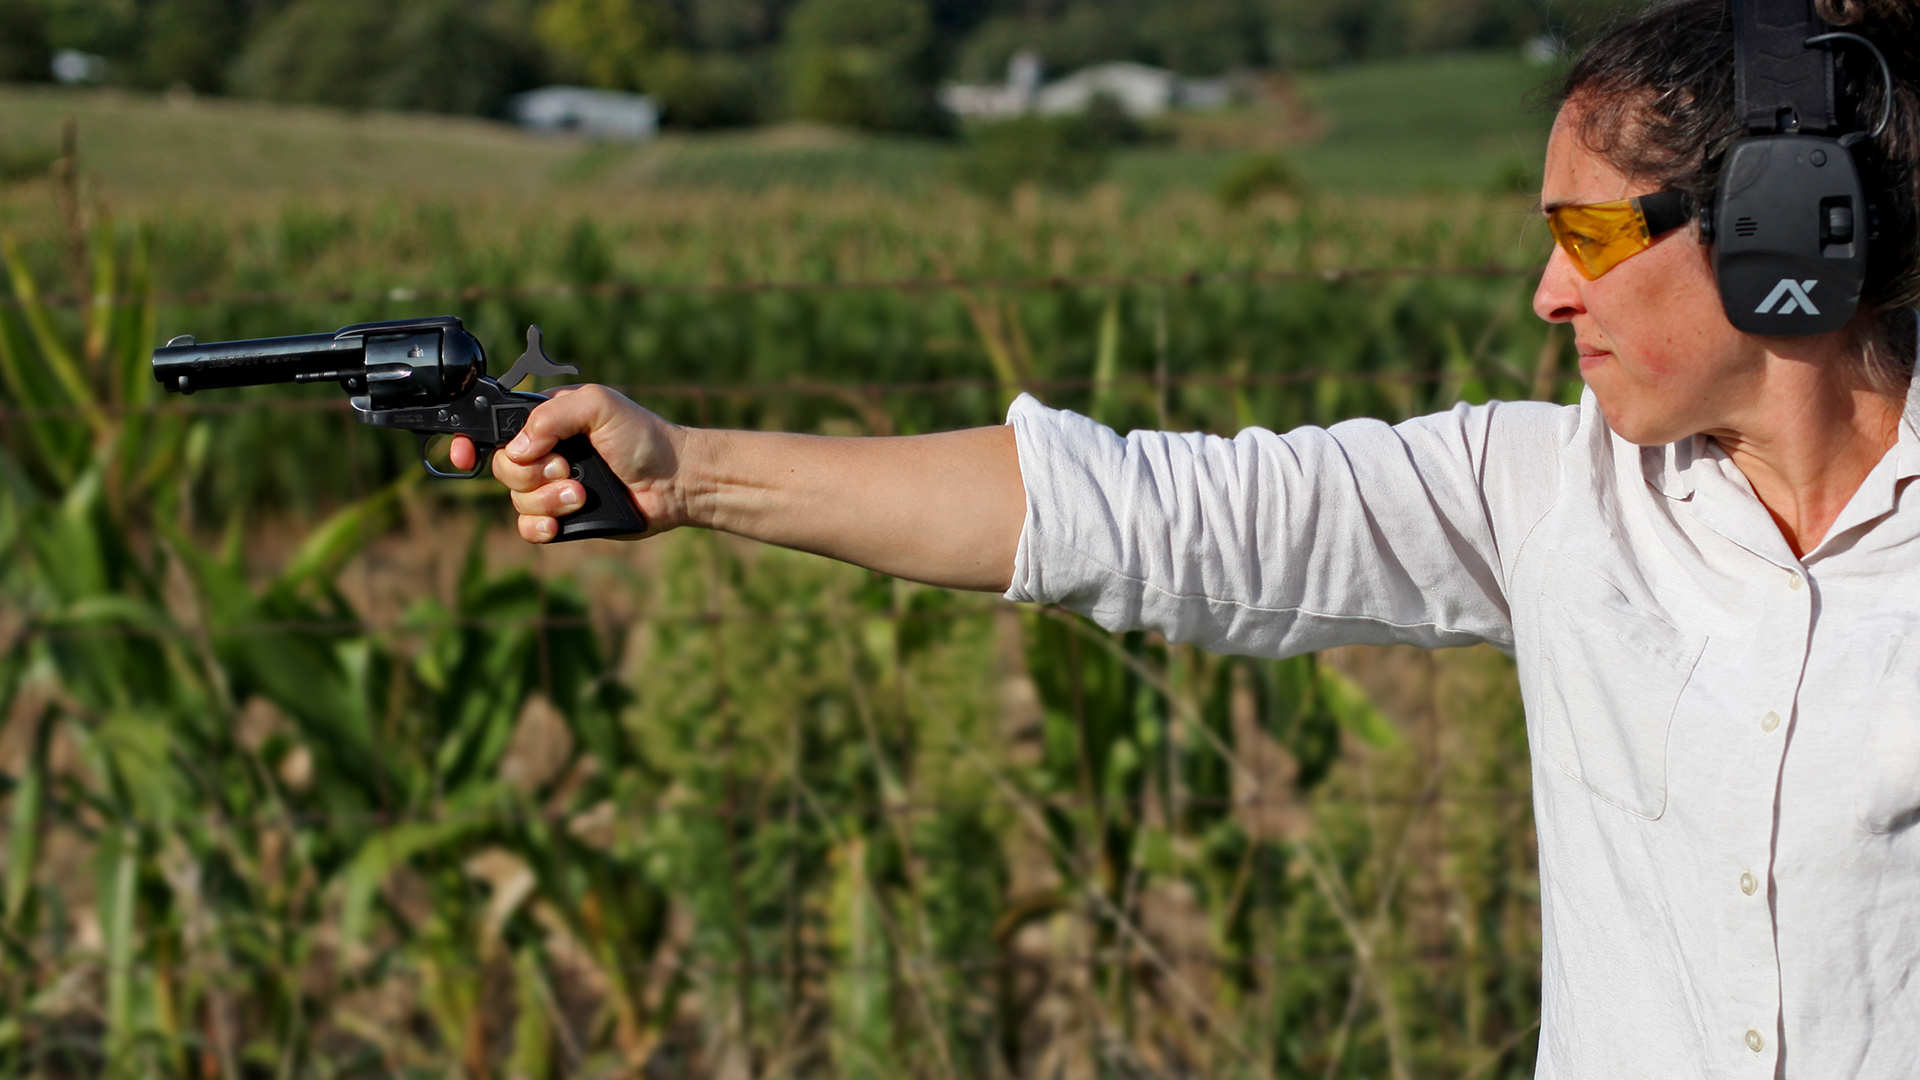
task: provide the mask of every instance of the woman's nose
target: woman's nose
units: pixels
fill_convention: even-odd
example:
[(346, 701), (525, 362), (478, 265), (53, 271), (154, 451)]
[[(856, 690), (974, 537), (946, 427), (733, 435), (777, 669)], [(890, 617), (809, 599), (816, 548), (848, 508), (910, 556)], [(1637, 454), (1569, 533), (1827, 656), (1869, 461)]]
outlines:
[(1583, 280), (1564, 250), (1555, 244), (1533, 298), (1533, 309), (1538, 317), (1551, 323), (1567, 322), (1585, 310), (1580, 290)]

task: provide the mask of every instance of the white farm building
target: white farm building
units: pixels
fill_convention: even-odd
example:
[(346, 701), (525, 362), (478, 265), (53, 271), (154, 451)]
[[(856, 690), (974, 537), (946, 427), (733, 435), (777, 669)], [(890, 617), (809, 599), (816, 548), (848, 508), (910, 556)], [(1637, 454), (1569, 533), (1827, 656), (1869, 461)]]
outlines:
[(1048, 116), (1083, 113), (1097, 96), (1109, 96), (1136, 118), (1154, 117), (1175, 108), (1213, 108), (1228, 104), (1232, 95), (1229, 79), (1187, 79), (1172, 71), (1137, 63), (1121, 61), (1096, 64), (1042, 86), (1038, 56), (1022, 51), (1009, 64), (1009, 78), (1005, 84), (950, 85), (941, 90), (941, 102), (957, 115), (997, 119), (1033, 112)]
[(522, 126), (538, 130), (569, 132), (604, 139), (641, 141), (652, 138), (658, 131), (659, 109), (652, 99), (642, 95), (569, 86), (550, 86), (515, 95), (509, 102), (510, 115)]

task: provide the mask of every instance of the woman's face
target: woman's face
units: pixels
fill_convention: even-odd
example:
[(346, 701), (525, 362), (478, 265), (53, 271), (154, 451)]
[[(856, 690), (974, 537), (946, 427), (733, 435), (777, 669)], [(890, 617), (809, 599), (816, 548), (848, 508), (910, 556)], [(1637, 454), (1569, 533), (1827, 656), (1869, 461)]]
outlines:
[[(1582, 373), (1613, 432), (1638, 445), (1659, 445), (1727, 426), (1764, 372), (1764, 353), (1754, 339), (1736, 330), (1725, 317), (1704, 246), (1698, 243), (1697, 225), (1689, 225), (1656, 239), (1651, 246), (1591, 282), (1584, 278), (1557, 244), (1534, 296), (1533, 308), (1542, 319), (1572, 326)], [(1580, 106), (1576, 100), (1563, 107), (1549, 138), (1541, 197), (1542, 207), (1607, 202), (1654, 192), (1657, 186), (1628, 176), (1581, 144), (1575, 124)]]

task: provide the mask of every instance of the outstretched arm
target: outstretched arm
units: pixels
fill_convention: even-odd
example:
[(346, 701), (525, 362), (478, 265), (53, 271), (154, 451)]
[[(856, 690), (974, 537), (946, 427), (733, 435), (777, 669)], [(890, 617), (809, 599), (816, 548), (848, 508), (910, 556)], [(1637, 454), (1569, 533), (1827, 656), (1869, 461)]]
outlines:
[[(493, 457), (493, 473), (512, 491), (522, 537), (538, 544), (555, 536), (558, 518), (578, 508), (584, 492), (553, 447), (562, 439), (583, 432), (627, 487), (649, 524), (649, 535), (684, 525), (705, 527), (827, 556), (904, 578), (947, 587), (1003, 591), (1009, 586), (1025, 514), (1025, 495), (1011, 427), (984, 428), (923, 436), (851, 438), (685, 428), (668, 422), (604, 386), (586, 386), (555, 391), (551, 400), (533, 411), (522, 433)], [(471, 445), (455, 449), (455, 465), (471, 465)]]

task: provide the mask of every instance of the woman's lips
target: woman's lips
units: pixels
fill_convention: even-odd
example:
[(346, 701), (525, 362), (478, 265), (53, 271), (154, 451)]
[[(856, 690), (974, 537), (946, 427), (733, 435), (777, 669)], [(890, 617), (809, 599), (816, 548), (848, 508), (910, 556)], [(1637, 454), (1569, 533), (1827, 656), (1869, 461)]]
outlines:
[(1600, 365), (1612, 357), (1611, 351), (1586, 343), (1576, 342), (1576, 347), (1578, 354), (1580, 367), (1584, 371), (1591, 367)]

